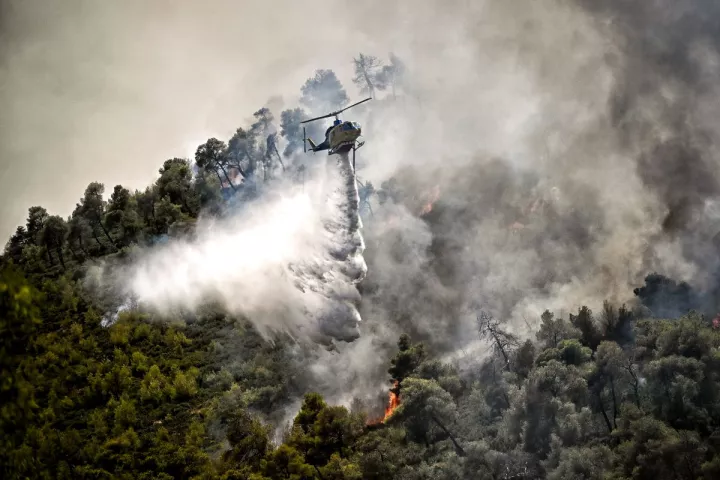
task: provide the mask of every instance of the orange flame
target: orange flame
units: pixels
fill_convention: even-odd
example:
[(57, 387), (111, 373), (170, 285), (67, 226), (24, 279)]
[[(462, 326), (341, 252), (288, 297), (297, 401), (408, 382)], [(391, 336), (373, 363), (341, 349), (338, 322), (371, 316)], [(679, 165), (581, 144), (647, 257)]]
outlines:
[(435, 185), (432, 190), (430, 194), (428, 202), (424, 205), (420, 213), (421, 216), (427, 214), (431, 212), (433, 208), (433, 204), (437, 201), (440, 195), (440, 189), (439, 185)]
[[(399, 397), (393, 390), (390, 390), (389, 395), (389, 400), (388, 405), (385, 409), (385, 414), (383, 420), (384, 423), (392, 414), (399, 405), (400, 404)], [(396, 380), (394, 384), (394, 389), (397, 389), (398, 383)]]
[(385, 409), (385, 413), (382, 419), (373, 420), (368, 422), (368, 425), (376, 425), (385, 422), (392, 414), (397, 408), (400, 404), (399, 396), (392, 390), (396, 390), (398, 386), (398, 382), (395, 380), (393, 389), (390, 390), (389, 395), (389, 399), (388, 404)]

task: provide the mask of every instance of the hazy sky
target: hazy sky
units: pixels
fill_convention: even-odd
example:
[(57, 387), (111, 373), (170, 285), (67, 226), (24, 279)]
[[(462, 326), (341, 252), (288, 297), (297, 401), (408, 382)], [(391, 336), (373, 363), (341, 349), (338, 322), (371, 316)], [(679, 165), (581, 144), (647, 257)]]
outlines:
[[(292, 103), (305, 79), (317, 68), (332, 68), (340, 75), (352, 98), (356, 94), (350, 81), (351, 57), (361, 50), (386, 55), (396, 42), (391, 24), (407, 24), (402, 7), (384, 8), (384, 16), (376, 16), (378, 3), (337, 1), (329, 2), (263, 1), (146, 1), (125, 0), (121, 2), (70, 0), (59, 2), (35, 0), (2, 0), (1, 23), (0, 51), (0, 235), (4, 243), (16, 226), (23, 223), (30, 205), (42, 205), (53, 214), (68, 215), (90, 181), (102, 181), (110, 192), (115, 184), (142, 189), (153, 180), (165, 158), (192, 155), (196, 146), (212, 135), (224, 140), (271, 97), (279, 94)], [(432, 8), (428, 7), (426, 18), (432, 18)]]

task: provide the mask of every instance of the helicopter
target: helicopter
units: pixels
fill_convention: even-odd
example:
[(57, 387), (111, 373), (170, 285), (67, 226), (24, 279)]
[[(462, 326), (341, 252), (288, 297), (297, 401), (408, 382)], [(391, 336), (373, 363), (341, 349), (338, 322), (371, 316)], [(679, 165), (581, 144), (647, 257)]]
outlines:
[(307, 152), (306, 144), (309, 143), (310, 147), (313, 152), (328, 150), (328, 155), (343, 153), (353, 150), (353, 168), (354, 166), (354, 155), (355, 151), (364, 145), (364, 141), (358, 141), (361, 135), (361, 127), (357, 122), (347, 121), (342, 121), (338, 118), (339, 114), (348, 109), (372, 99), (372, 96), (361, 101), (334, 112), (307, 120), (299, 123), (303, 124), (330, 117), (335, 117), (333, 124), (325, 131), (325, 140), (319, 144), (315, 144), (312, 139), (306, 137), (305, 127), (303, 127), (303, 143), (304, 151)]

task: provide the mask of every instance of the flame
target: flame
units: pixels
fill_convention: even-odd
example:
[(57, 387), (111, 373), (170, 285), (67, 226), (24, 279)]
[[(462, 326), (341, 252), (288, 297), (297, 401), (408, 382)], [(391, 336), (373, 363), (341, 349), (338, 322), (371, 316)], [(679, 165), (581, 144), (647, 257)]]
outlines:
[(394, 388), (390, 390), (389, 395), (389, 400), (388, 405), (385, 409), (385, 414), (383, 420), (384, 423), (392, 414), (399, 405), (400, 404), (399, 397), (393, 390), (396, 390), (398, 386), (398, 382), (396, 380), (394, 383)]
[(425, 215), (431, 212), (433, 208), (433, 204), (437, 201), (440, 195), (440, 189), (439, 185), (435, 185), (430, 193), (428, 202), (424, 205), (420, 213), (420, 216)]
[(381, 423), (385, 423), (392, 414), (397, 408), (400, 404), (399, 396), (395, 392), (398, 387), (398, 382), (395, 380), (393, 388), (389, 392), (389, 399), (388, 404), (385, 409), (384, 418), (380, 419), (373, 420), (368, 422), (368, 425), (376, 425)]

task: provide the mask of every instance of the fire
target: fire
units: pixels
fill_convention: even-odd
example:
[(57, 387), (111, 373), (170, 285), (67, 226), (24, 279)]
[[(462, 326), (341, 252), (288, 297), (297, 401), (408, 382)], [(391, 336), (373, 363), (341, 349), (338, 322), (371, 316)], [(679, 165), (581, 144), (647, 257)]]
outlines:
[(389, 392), (389, 399), (388, 404), (385, 409), (385, 413), (383, 418), (371, 421), (368, 422), (368, 425), (376, 425), (385, 422), (392, 414), (397, 408), (400, 404), (399, 396), (395, 392), (398, 387), (398, 382), (394, 381), (394, 387)]
[(433, 208), (433, 204), (437, 201), (440, 195), (440, 189), (439, 185), (435, 185), (430, 193), (428, 202), (424, 205), (420, 213), (421, 216), (427, 214), (431, 212)]
[(389, 395), (389, 400), (388, 405), (385, 409), (385, 414), (383, 420), (384, 423), (392, 414), (399, 405), (400, 404), (399, 397), (393, 390), (396, 390), (399, 382), (395, 381), (394, 388), (390, 390)]

